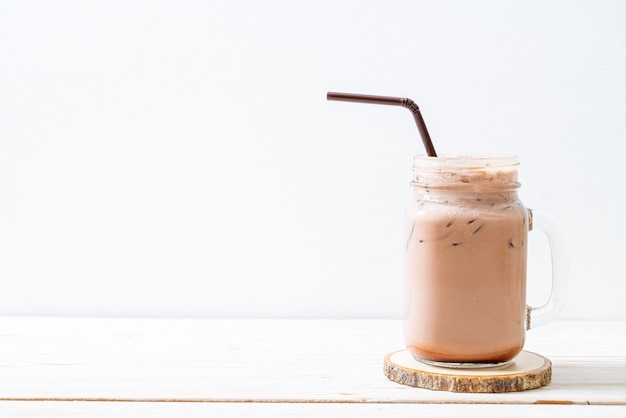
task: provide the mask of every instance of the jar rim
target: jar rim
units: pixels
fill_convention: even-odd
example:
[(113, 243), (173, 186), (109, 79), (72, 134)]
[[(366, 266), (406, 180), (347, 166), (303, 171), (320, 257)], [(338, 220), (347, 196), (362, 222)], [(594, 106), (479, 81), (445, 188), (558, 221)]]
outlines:
[(480, 171), (494, 169), (516, 168), (519, 164), (519, 159), (516, 155), (494, 154), (444, 154), (437, 157), (431, 157), (421, 154), (414, 156), (414, 169), (430, 171)]

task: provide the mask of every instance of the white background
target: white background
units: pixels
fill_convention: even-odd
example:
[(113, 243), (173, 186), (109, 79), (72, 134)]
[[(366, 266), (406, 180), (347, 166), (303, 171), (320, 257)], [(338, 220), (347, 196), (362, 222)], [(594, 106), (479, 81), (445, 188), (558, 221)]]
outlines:
[[(419, 104), (439, 153), (486, 152), (518, 154), (521, 161), (522, 198), (527, 206), (550, 212), (562, 222), (570, 252), (569, 296), (562, 318), (626, 318), (626, 222), (626, 1), (233, 1), (62, 1), (0, 1), (0, 314), (279, 317), (400, 317), (402, 306), (402, 218), (411, 176), (412, 154), (423, 152), (410, 112), (399, 108), (329, 102), (324, 99), (328, 90), (412, 97)], [(529, 302), (539, 303), (548, 290), (547, 247), (539, 232), (531, 234)]]

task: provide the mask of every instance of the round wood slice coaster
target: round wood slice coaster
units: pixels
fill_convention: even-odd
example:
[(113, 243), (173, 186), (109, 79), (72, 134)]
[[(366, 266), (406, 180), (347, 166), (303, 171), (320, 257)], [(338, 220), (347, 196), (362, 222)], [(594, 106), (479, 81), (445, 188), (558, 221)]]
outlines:
[(472, 393), (498, 393), (522, 391), (538, 388), (546, 385), (551, 381), (552, 365), (549, 359), (535, 353), (523, 351), (511, 362), (498, 367), (479, 369), (456, 369), (432, 366), (415, 360), (407, 350), (402, 350), (386, 355), (384, 362), (384, 373), (391, 381), (410, 386), (435, 390)]

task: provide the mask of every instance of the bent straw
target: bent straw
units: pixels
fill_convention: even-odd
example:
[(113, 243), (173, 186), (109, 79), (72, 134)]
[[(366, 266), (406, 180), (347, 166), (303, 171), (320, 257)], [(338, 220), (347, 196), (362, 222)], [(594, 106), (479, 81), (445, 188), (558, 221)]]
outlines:
[(420, 135), (428, 156), (433, 157), (437, 157), (437, 155), (419, 108), (412, 99), (395, 97), (357, 94), (348, 93), (328, 92), (326, 100), (363, 103), (389, 105), (400, 106), (409, 109), (413, 115), (416, 124)]

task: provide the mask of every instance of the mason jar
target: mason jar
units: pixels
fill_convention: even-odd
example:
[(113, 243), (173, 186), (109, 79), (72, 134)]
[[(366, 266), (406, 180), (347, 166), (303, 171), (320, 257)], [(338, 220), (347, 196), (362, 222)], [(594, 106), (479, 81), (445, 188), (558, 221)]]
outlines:
[(526, 328), (549, 321), (557, 311), (558, 302), (555, 284), (549, 302), (534, 310), (526, 306), (526, 287), (528, 232), (539, 221), (549, 240), (553, 253), (553, 283), (557, 274), (558, 266), (554, 251), (559, 234), (556, 222), (546, 215), (530, 212), (519, 199), (518, 158), (514, 156), (442, 156), (438, 157), (416, 156), (414, 160), (413, 192), (406, 209), (405, 222), (405, 304), (404, 333), (407, 350), (418, 360), (439, 366), (456, 367), (489, 367), (509, 362), (523, 350)]

